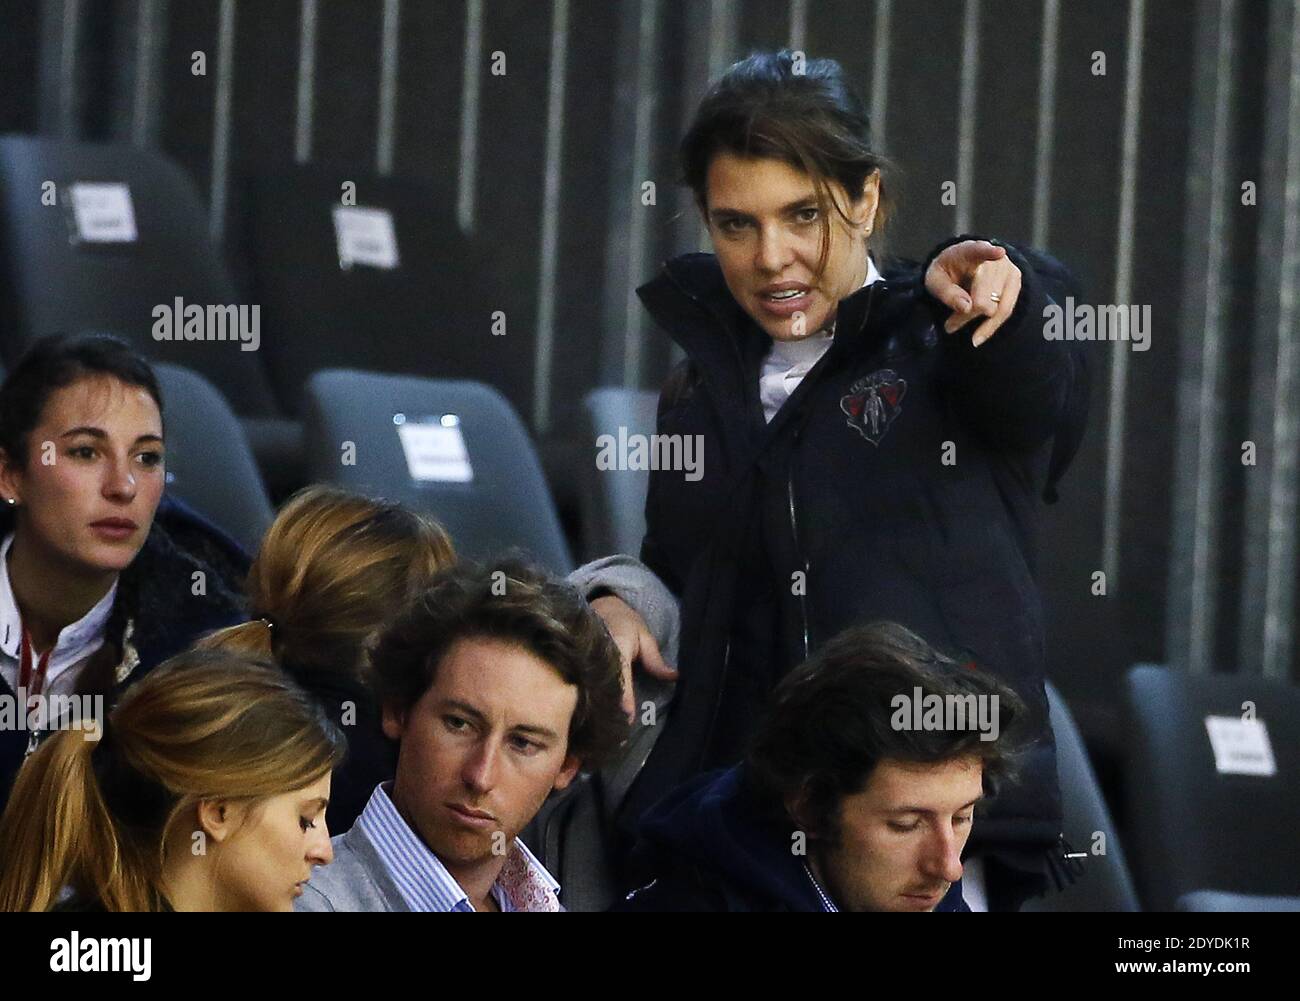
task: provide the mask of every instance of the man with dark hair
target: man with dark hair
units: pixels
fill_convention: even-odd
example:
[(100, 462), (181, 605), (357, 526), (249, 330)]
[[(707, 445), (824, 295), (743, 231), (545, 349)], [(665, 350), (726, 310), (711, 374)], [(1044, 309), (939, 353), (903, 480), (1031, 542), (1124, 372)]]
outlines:
[(674, 792), (649, 813), (638, 852), (654, 880), (617, 906), (621, 910), (794, 911), (969, 911), (961, 896), (962, 852), (972, 828), (977, 804), (1007, 779), (1024, 727), (1025, 705), (1011, 690), (984, 673), (956, 665), (902, 626), (878, 624), (847, 629), (781, 682), (750, 751), (742, 765), (698, 777)]
[(517, 563), (502, 563), (489, 568), (453, 567), (439, 574), (429, 588), (383, 632), (372, 655), (372, 673), (387, 735), (400, 744), (395, 779), (377, 787), (353, 829), (333, 840), (335, 862), (316, 872), (297, 905), (299, 910), (559, 911), (558, 884), (517, 837), (553, 789), (565, 789), (582, 767), (597, 767), (623, 742), (628, 724), (621, 710), (620, 656), (604, 626), (574, 589)]

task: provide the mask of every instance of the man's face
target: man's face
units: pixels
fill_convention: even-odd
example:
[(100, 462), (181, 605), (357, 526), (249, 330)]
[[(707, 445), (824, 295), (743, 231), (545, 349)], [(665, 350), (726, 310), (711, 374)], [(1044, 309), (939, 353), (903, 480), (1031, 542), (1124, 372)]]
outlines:
[(707, 222), (713, 246), (729, 289), (736, 301), (774, 340), (796, 340), (819, 331), (833, 321), (839, 301), (861, 288), (867, 276), (867, 255), (864, 237), (874, 221), (879, 195), (879, 174), (872, 174), (858, 200), (851, 201), (841, 184), (830, 182), (831, 195), (853, 221), (852, 229), (834, 209), (830, 209), (830, 246), (825, 271), (817, 277), (824, 227), (816, 202), (815, 189), (811, 176), (778, 159), (742, 157), (724, 152), (714, 157), (707, 175)]
[(579, 693), (577, 687), (566, 682), (552, 666), (516, 644), (483, 638), (464, 638), (453, 644), (438, 666), (434, 682), (403, 720), (386, 706), (383, 715), (384, 733), (401, 743), (392, 796), (395, 804), (426, 844), (452, 872), (503, 857), (521, 830), (532, 820), (551, 790), (565, 788), (579, 769), (579, 761), (567, 752), (567, 736)]
[(974, 804), (981, 798), (983, 766), (978, 758), (964, 757), (937, 764), (919, 764), (888, 760), (878, 763), (862, 792), (843, 798), (839, 809), (840, 837), (835, 845), (813, 838), (813, 857), (817, 871), (837, 905), (848, 911), (932, 911), (962, 874), (961, 853), (970, 834)]

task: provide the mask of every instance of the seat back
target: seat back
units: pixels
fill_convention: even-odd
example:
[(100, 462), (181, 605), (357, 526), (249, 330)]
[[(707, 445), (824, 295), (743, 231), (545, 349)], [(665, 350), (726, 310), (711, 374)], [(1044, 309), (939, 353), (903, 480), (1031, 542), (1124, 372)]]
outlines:
[[(159, 153), (124, 144), (96, 144), (10, 134), (0, 138), (0, 298), (3, 303), (4, 356), (11, 364), (34, 341), (49, 334), (87, 329), (113, 330), (150, 358), (186, 366), (211, 381), (242, 416), (272, 416), (279, 410), (263, 367), (260, 319), (255, 340), (240, 334), (254, 331), (252, 303), (238, 303), (234, 286), (208, 236), (206, 214), (192, 184), (177, 165)], [(245, 306), (246, 327), (238, 327), (239, 315), (215, 307)], [(196, 339), (222, 334), (226, 340)], [(202, 313), (202, 324), (190, 322)], [(255, 342), (260, 350), (244, 350)]]
[(1300, 782), (1300, 687), (1259, 677), (1221, 674), (1204, 676), (1152, 665), (1139, 665), (1126, 678), (1127, 732), (1131, 738), (1125, 770), (1126, 809), (1133, 836), (1127, 838), (1139, 893), (1146, 909), (1171, 911), (1183, 895), (1203, 889), (1266, 896), (1300, 896)]
[(488, 386), (466, 381), (445, 381), (332, 369), (314, 374), (308, 381), (306, 407), (306, 452), (310, 478), (398, 500), (435, 517), (448, 530), (459, 554), (482, 561), (516, 546), (554, 574), (572, 570), (572, 560), (532, 442), (519, 418), (504, 397)]
[(1063, 812), (1063, 833), (1074, 851), (1088, 853), (1082, 861), (1083, 872), (1078, 880), (1061, 891), (1029, 900), (1022, 909), (1029, 912), (1108, 911), (1136, 911), (1140, 909), (1124, 851), (1079, 730), (1060, 691), (1050, 681), (1046, 683), (1051, 725), (1056, 741), (1057, 765)]
[(159, 364), (155, 368), (164, 399), (165, 419), (167, 489), (236, 539), (249, 553), (254, 555), (275, 514), (243, 427), (223, 397), (201, 376), (177, 365)]
[[(583, 493), (583, 523), (584, 545), (588, 553), (602, 555), (613, 553), (638, 554), (645, 534), (645, 507), (650, 475), (648, 470), (600, 469), (594, 459), (584, 467), (588, 470), (589, 486)], [(639, 435), (649, 436), (655, 434), (658, 396), (654, 392), (605, 387), (591, 391), (582, 402), (587, 421), (584, 445), (590, 445), (592, 457), (597, 456), (603, 442)]]

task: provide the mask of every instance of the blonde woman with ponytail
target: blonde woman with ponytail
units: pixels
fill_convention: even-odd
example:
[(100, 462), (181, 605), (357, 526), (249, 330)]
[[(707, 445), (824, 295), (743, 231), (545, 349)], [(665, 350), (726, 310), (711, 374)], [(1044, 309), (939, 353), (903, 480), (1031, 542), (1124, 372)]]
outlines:
[(328, 822), (334, 830), (348, 830), (378, 783), (393, 778), (397, 747), (383, 735), (377, 709), (366, 681), (368, 646), (379, 630), (425, 587), (437, 572), (456, 562), (451, 542), (443, 528), (399, 504), (373, 499), (328, 486), (310, 486), (286, 502), (264, 538), (247, 580), (247, 600), (253, 620), (215, 632), (198, 643), (203, 648), (228, 650), (273, 661), (318, 699), (330, 717), (340, 725), (348, 740), (348, 758), (335, 775)]
[(278, 669), (230, 653), (193, 651), (176, 656), (136, 683), (111, 712), (96, 742), (79, 729), (56, 732), (22, 765), (0, 824), (0, 910), (213, 911), (289, 911), (315, 865), (328, 864), (332, 855), (324, 813), (330, 794), (331, 772), (344, 755), (345, 739), (316, 701)]

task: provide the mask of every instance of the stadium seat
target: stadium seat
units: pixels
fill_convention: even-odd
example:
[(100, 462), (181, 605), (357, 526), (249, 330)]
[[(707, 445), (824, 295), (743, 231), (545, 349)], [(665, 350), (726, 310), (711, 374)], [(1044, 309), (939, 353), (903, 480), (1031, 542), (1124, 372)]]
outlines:
[[(1062, 797), (1064, 835), (1074, 850), (1090, 853), (1082, 861), (1083, 871), (1078, 880), (1061, 891), (1030, 900), (1022, 909), (1029, 912), (1080, 912), (1139, 911), (1138, 900), (1115, 826), (1102, 794), (1078, 728), (1060, 691), (1049, 681), (1046, 686), (1050, 710), (1050, 721), (1056, 739), (1058, 772)], [(1103, 844), (1096, 836), (1098, 832), (1104, 835), (1104, 852), (1094, 852), (1094, 847)]]
[(444, 381), (341, 370), (317, 372), (308, 382), (305, 421), (308, 467), (312, 480), (337, 483), (348, 488), (401, 501), (432, 515), (448, 530), (459, 553), (474, 559), (486, 559), (515, 547), (552, 572), (568, 573), (572, 560), (530, 438), (511, 405), (491, 387), (467, 381)]
[(275, 339), (266, 323), (260, 323), (258, 350), (246, 350), (238, 341), (155, 339), (156, 307), (169, 307), (176, 322), (175, 305), (208, 307), (238, 304), (236, 289), (208, 236), (206, 211), (182, 169), (159, 153), (124, 144), (100, 144), (11, 135), (0, 137), (0, 311), (0, 353), (11, 365), (32, 342), (48, 334), (90, 329), (111, 331), (128, 340), (151, 359), (186, 366), (211, 382), (243, 419), (264, 473), (285, 479), (297, 468), (301, 431), (284, 419), (264, 368), (264, 352)]
[(164, 364), (155, 366), (165, 405), (167, 489), (234, 537), (250, 554), (255, 553), (273, 517), (272, 507), (243, 428), (223, 398), (205, 379), (182, 367)]
[(598, 470), (594, 461), (598, 442), (603, 435), (610, 435), (617, 439), (621, 428), (628, 434), (653, 435), (656, 429), (657, 394), (653, 392), (607, 387), (594, 390), (583, 399), (583, 407), (588, 423), (585, 444), (591, 458), (583, 465), (590, 478), (589, 488), (583, 491), (582, 523), (585, 551), (591, 555), (606, 555), (612, 553), (638, 554), (645, 532), (644, 512), (650, 472), (639, 470)]
[(264, 321), (278, 334), (266, 347), (266, 360), (276, 391), (293, 413), (299, 413), (308, 376), (321, 369), (348, 368), (440, 378), (473, 379), (504, 387), (496, 377), (507, 363), (531, 364), (531, 356), (517, 359), (514, 340), (492, 336), (493, 305), (483, 291), (490, 287), (488, 255), (458, 229), (451, 204), (442, 204), (428, 185), (411, 179), (372, 176), (364, 170), (308, 165), (249, 179), (244, 239), (255, 300), (262, 304)]
[(1300, 865), (1296, 834), (1300, 826), (1300, 688), (1279, 681), (1244, 675), (1197, 675), (1157, 666), (1141, 665), (1130, 670), (1126, 686), (1127, 733), (1131, 736), (1125, 778), (1128, 821), (1133, 835), (1127, 838), (1140, 898), (1148, 910), (1170, 911), (1186, 894), (1206, 890), (1261, 896), (1300, 896)]
[(1197, 891), (1185, 895), (1177, 900), (1176, 911), (1184, 912), (1300, 912), (1300, 897), (1282, 897), (1239, 894), (1214, 891)]

